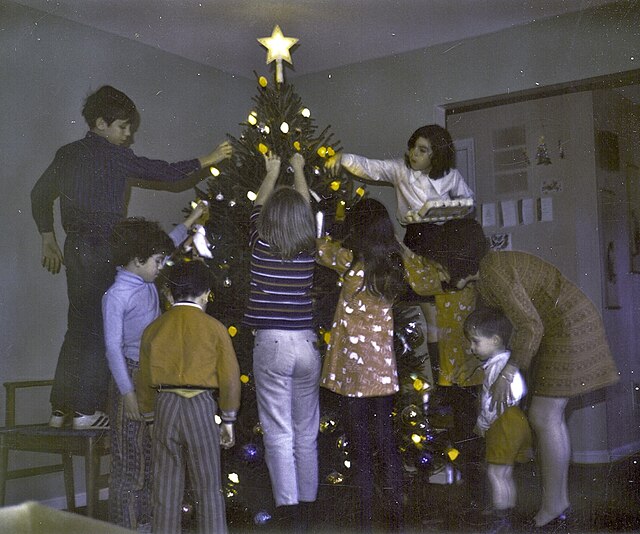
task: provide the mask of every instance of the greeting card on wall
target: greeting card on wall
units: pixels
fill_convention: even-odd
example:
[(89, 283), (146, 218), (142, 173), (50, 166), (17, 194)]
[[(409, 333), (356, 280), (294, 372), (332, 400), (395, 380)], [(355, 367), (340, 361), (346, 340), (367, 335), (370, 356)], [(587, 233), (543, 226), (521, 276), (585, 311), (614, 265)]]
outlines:
[(500, 202), (502, 218), (502, 227), (510, 227), (518, 225), (517, 203), (514, 199)]
[(540, 217), (540, 222), (553, 222), (553, 201), (551, 197), (543, 197), (539, 199)]
[(536, 204), (533, 198), (525, 198), (520, 201), (520, 219), (523, 225), (527, 225), (532, 224), (537, 221), (536, 212)]

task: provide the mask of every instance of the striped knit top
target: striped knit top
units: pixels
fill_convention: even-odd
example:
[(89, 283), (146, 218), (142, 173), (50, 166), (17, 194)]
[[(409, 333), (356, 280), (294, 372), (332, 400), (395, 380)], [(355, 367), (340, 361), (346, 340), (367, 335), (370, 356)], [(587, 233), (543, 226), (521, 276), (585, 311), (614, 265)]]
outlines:
[(257, 222), (262, 206), (256, 206), (252, 212), (250, 221), (251, 235), (250, 241), (251, 251), (251, 276), (249, 300), (243, 323), (250, 328), (262, 329), (304, 330), (313, 328), (313, 310), (311, 294), (315, 262), (314, 257), (309, 253), (303, 252), (291, 259), (284, 260), (277, 253), (273, 253), (269, 244), (258, 237)]

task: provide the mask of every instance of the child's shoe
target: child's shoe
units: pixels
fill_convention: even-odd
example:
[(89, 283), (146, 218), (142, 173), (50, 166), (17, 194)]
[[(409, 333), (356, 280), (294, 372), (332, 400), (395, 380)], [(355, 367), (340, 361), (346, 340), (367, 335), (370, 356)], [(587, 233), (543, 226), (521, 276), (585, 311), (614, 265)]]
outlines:
[(90, 429), (109, 429), (109, 418), (103, 411), (97, 411), (93, 414), (88, 415), (77, 412), (76, 411), (73, 419), (73, 429), (79, 430)]
[(59, 410), (54, 410), (49, 420), (48, 425), (54, 428), (61, 428), (65, 425), (66, 414)]
[(505, 510), (495, 510), (487, 531), (492, 534), (504, 534), (509, 533), (513, 531), (512, 520), (512, 509), (507, 509)]

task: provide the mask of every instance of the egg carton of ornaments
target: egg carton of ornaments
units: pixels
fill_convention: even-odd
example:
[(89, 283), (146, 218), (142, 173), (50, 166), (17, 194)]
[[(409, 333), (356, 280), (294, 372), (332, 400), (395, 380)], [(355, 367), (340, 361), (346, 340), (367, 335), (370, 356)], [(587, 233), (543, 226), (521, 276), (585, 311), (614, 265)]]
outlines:
[(471, 198), (459, 198), (461, 199), (437, 200), (427, 201), (419, 211), (409, 210), (404, 218), (407, 223), (440, 222), (462, 218), (469, 214), (474, 209), (474, 200)]

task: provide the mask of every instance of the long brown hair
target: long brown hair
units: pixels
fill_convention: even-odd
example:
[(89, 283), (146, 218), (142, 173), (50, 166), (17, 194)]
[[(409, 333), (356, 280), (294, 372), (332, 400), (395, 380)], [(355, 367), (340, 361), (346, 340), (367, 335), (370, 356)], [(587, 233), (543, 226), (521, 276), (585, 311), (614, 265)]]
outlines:
[(355, 262), (362, 262), (364, 269), (364, 287), (375, 295), (391, 301), (404, 289), (404, 267), (400, 245), (395, 237), (393, 225), (385, 206), (375, 199), (364, 198), (348, 211), (345, 223), (348, 229), (348, 234), (342, 244), (353, 251)]
[(315, 247), (315, 219), (308, 201), (298, 192), (290, 187), (278, 187), (269, 197), (263, 205), (257, 224), (258, 235), (263, 241), (267, 242), (273, 251), (279, 254), (285, 259), (291, 259), (302, 252), (312, 252)]

